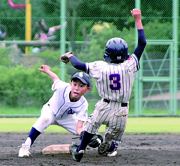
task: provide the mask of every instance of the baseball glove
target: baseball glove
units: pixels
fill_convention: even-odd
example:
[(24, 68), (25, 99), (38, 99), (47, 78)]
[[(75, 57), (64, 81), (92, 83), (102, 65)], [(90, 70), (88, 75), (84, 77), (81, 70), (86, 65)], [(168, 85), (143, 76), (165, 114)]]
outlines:
[[(88, 145), (93, 148), (99, 147), (103, 141), (103, 136), (99, 134), (95, 134), (90, 141), (90, 143)], [(81, 141), (84, 132), (83, 130), (80, 134), (79, 140), (80, 139)]]
[(60, 61), (64, 62), (66, 65), (69, 61), (69, 56), (67, 56), (74, 53), (72, 52), (68, 52), (60, 56)]
[(88, 145), (93, 148), (99, 147), (103, 141), (103, 136), (99, 134), (95, 134), (90, 141), (90, 143)]

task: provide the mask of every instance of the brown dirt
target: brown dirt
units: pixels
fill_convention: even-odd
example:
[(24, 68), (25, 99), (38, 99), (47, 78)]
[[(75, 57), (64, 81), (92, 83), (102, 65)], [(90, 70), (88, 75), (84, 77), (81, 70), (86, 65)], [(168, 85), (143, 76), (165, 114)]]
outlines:
[(95, 149), (89, 148), (87, 149), (85, 154), (82, 159), (81, 162), (77, 162), (72, 159), (71, 154), (43, 155), (41, 151), (46, 147), (53, 144), (65, 144), (73, 142), (79, 143), (79, 139), (72, 139), (73, 135), (69, 134), (65, 135), (51, 134), (41, 134), (37, 139), (33, 145), (30, 151), (32, 154), (32, 156), (28, 158), (18, 158), (19, 146), (23, 143), (27, 136), (27, 134), (18, 134), (4, 133), (0, 133), (0, 165), (3, 166), (40, 166), (69, 166), (73, 165), (84, 166), (93, 166), (91, 165), (102, 166), (100, 165), (106, 166), (110, 165), (111, 166), (121, 165), (132, 166), (136, 165), (141, 166), (149, 165), (162, 166), (169, 165), (167, 166), (176, 165), (180, 165), (180, 135), (124, 135), (122, 144), (118, 147), (118, 155), (115, 157), (107, 157), (99, 155), (96, 147)]

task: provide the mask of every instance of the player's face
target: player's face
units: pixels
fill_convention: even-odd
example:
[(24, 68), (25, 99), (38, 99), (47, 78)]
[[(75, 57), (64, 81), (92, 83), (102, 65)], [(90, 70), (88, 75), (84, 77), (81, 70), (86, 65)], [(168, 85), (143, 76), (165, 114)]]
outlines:
[(76, 80), (72, 80), (71, 84), (70, 82), (71, 87), (71, 91), (70, 98), (72, 101), (76, 101), (80, 99), (79, 98), (83, 95), (85, 94), (83, 93), (89, 92), (91, 88), (86, 85), (87, 84), (82, 83), (79, 79), (74, 79)]

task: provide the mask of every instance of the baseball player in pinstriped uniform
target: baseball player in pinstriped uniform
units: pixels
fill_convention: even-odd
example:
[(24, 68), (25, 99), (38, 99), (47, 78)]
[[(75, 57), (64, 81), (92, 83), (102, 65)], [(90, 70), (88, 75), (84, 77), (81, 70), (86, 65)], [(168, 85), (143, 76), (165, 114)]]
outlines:
[(72, 76), (70, 84), (65, 82), (61, 81), (57, 75), (51, 71), (49, 66), (43, 64), (39, 70), (49, 75), (54, 82), (52, 86), (52, 90), (55, 91), (53, 95), (46, 104), (42, 107), (41, 114), (41, 115), (35, 123), (32, 128), (26, 140), (22, 145), (22, 146), (19, 151), (19, 157), (28, 157), (30, 154), (29, 150), (31, 146), (34, 142), (37, 137), (50, 125), (57, 125), (64, 128), (73, 134), (78, 135), (83, 131), (83, 123), (87, 118), (87, 114), (88, 104), (86, 100), (83, 95), (88, 92), (89, 92), (91, 88), (90, 85), (90, 78), (86, 73), (82, 72), (77, 73)]
[[(76, 68), (84, 71), (90, 75), (94, 80), (99, 94), (102, 98), (96, 105), (94, 112), (90, 116), (87, 120), (84, 126), (84, 132), (82, 140), (80, 145), (73, 143), (70, 146), (70, 150), (72, 154), (73, 159), (79, 162), (82, 158), (89, 141), (98, 130), (101, 125), (104, 124), (106, 125), (105, 141), (98, 147), (98, 153), (102, 155), (111, 156), (115, 156), (117, 153), (118, 143), (120, 143), (125, 130), (128, 116), (129, 105), (128, 104), (130, 97), (134, 80), (136, 74), (139, 69), (139, 61), (140, 59), (146, 44), (146, 41), (142, 24), (141, 19), (141, 11), (138, 9), (133, 9), (131, 13), (135, 21), (138, 31), (138, 44), (133, 54), (129, 56), (127, 43), (123, 39), (119, 38), (113, 38), (108, 41), (105, 49), (104, 58), (106, 62), (102, 61), (97, 61), (90, 63), (83, 63), (78, 60), (71, 52), (64, 55), (68, 57), (72, 65)], [(60, 58), (63, 62), (63, 54)]]

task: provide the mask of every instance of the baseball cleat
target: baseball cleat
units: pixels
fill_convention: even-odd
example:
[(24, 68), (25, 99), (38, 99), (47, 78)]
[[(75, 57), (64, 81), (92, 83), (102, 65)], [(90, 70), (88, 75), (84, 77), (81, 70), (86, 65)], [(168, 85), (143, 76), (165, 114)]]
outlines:
[(108, 157), (112, 157), (117, 155), (117, 148), (114, 148), (114, 150), (110, 152), (107, 153), (107, 155)]
[[(98, 151), (99, 154), (102, 155), (112, 157), (112, 156), (116, 156), (117, 154), (117, 152), (118, 144), (117, 144), (113, 142), (111, 143), (110, 145), (110, 143), (106, 142), (104, 143), (103, 143), (99, 146)], [(112, 144), (113, 144), (113, 147), (111, 147), (111, 145)]]
[(80, 161), (84, 154), (84, 150), (79, 150), (81, 151), (77, 152), (77, 149), (79, 145), (77, 145), (77, 144), (73, 142), (70, 146), (69, 148), (73, 158), (75, 161), (80, 162)]
[(107, 153), (110, 147), (110, 144), (107, 142), (103, 143), (101, 143), (101, 144), (98, 148), (98, 153), (101, 155), (107, 156)]
[(28, 157), (32, 154), (29, 152), (29, 148), (26, 146), (28, 145), (22, 144), (21, 149), (20, 147), (18, 157)]
[(107, 156), (112, 157), (112, 156), (116, 156), (117, 154), (118, 144), (114, 142), (112, 142), (111, 146), (108, 151), (107, 154)]

